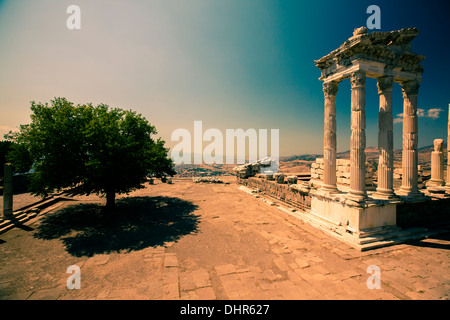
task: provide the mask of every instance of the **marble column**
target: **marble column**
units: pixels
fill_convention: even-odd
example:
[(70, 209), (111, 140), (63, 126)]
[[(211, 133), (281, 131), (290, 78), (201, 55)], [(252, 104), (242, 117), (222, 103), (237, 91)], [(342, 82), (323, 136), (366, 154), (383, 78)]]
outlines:
[(403, 107), (403, 141), (402, 164), (402, 185), (397, 194), (402, 196), (415, 197), (420, 197), (424, 195), (418, 190), (418, 129), (417, 106), (417, 100), (419, 87), (419, 83), (416, 81), (401, 82), (404, 102)]
[(12, 167), (11, 165), (7, 163), (8, 164), (4, 164), (4, 170), (3, 193), (3, 218), (6, 219), (12, 219), (13, 215), (13, 174)]
[(338, 192), (336, 184), (336, 155), (337, 151), (336, 128), (336, 97), (338, 90), (338, 82), (332, 81), (323, 84), (324, 100), (325, 100), (324, 111), (324, 166), (322, 190), (327, 192), (334, 193)]
[(378, 174), (378, 182), (377, 191), (374, 195), (375, 197), (383, 199), (393, 199), (397, 197), (394, 192), (393, 185), (393, 126), (392, 103), (392, 93), (394, 81), (392, 77), (379, 77), (377, 83), (379, 98), (379, 118), (378, 125), (379, 129), (378, 134), (378, 147), (379, 151)]
[(366, 125), (365, 102), (365, 82), (366, 76), (364, 72), (359, 71), (352, 74), (351, 79), (351, 135), (350, 158), (351, 167), (350, 178), (350, 189), (348, 197), (351, 200), (359, 202), (363, 202), (366, 198), (365, 167), (365, 158), (366, 136), (365, 129)]
[(443, 147), (444, 139), (434, 139), (434, 150), (431, 154), (431, 177), (428, 186), (442, 186), (445, 184), (444, 177), (444, 162)]

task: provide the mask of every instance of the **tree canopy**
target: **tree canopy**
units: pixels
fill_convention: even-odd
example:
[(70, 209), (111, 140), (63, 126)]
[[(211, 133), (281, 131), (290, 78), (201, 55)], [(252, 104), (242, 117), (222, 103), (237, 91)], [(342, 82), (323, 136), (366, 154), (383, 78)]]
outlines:
[(49, 104), (31, 102), (32, 115), (30, 124), (20, 126), (20, 131), (6, 136), (10, 141), (15, 142), (10, 161), (17, 167), (26, 166), (26, 161), (31, 159), (35, 172), (30, 179), (30, 191), (35, 194), (44, 196), (55, 191), (65, 190), (74, 195), (106, 194), (108, 208), (114, 206), (116, 193), (126, 193), (143, 187), (143, 183), (151, 176), (160, 177), (175, 174), (172, 161), (168, 156), (169, 149), (164, 147), (165, 142), (159, 138), (156, 140), (151, 137), (157, 134), (156, 129), (141, 115), (131, 110), (127, 111), (102, 104), (95, 106), (91, 104), (75, 105), (64, 98), (56, 98)]

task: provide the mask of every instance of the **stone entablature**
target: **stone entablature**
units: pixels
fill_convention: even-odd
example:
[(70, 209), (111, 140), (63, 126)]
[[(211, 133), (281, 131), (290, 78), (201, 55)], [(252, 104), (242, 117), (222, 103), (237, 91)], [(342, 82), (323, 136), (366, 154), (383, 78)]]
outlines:
[(377, 78), (383, 76), (392, 76), (396, 82), (412, 80), (421, 81), (421, 75), (423, 72), (423, 67), (418, 64), (425, 59), (425, 56), (416, 54), (412, 52), (410, 42), (416, 37), (419, 32), (418, 28), (409, 28), (396, 31), (386, 32), (374, 32), (368, 33), (366, 27), (355, 29), (354, 35), (346, 41), (337, 49), (320, 59), (315, 61), (316, 66), (322, 71), (320, 80), (327, 82), (350, 77), (352, 73), (358, 70), (364, 71), (368, 77)]

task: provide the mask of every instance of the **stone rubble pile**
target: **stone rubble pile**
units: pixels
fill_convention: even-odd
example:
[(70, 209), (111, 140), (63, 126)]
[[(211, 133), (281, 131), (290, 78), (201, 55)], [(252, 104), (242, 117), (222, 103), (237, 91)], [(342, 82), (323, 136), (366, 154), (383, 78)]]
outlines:
[[(234, 171), (239, 178), (246, 179), (250, 177), (254, 177), (258, 173), (267, 175), (268, 176), (272, 176), (269, 180), (273, 180), (273, 176), (278, 170), (278, 163), (274, 160), (267, 156), (266, 158), (258, 160), (255, 162), (245, 164), (234, 168)], [(283, 178), (284, 180), (284, 175)]]
[(194, 177), (192, 180), (193, 183), (217, 183), (219, 184), (224, 183), (221, 179), (213, 177)]

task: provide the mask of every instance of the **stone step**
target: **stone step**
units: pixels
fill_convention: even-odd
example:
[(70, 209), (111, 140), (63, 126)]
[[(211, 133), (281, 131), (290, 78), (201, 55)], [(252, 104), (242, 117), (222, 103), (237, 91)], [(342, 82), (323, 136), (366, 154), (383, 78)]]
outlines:
[(407, 242), (417, 240), (425, 239), (433, 235), (444, 232), (446, 230), (440, 230), (436, 231), (428, 231), (420, 233), (415, 233), (400, 237), (386, 240), (377, 241), (358, 246), (358, 248), (362, 251), (366, 251), (376, 249), (378, 248), (390, 246)]
[(51, 207), (53, 205), (58, 202), (62, 200), (68, 200), (64, 196), (64, 192), (59, 194), (55, 195), (37, 202), (31, 205), (24, 207), (18, 211), (13, 213), (13, 220), (0, 220), (0, 234), (1, 234), (13, 228), (17, 225), (20, 225), (41, 214), (43, 214), (51, 210), (58, 205)]
[(386, 227), (380, 227), (371, 229), (366, 231), (367, 230), (362, 230), (359, 234), (359, 238), (366, 238), (371, 237), (376, 235), (380, 235), (390, 233), (401, 230), (401, 228), (396, 226), (390, 226)]
[(9, 224), (0, 228), (0, 234), (2, 234), (11, 229), (15, 227), (14, 224), (10, 223)]
[(395, 238), (400, 238), (412, 235), (417, 234), (423, 233), (428, 231), (428, 229), (424, 228), (409, 228), (411, 229), (400, 230), (372, 236), (370, 237), (360, 238), (358, 242), (361, 245), (368, 244), (380, 241), (384, 241), (389, 240)]
[(0, 228), (2, 228), (7, 225), (9, 224), (9, 220), (2, 220), (0, 223)]

